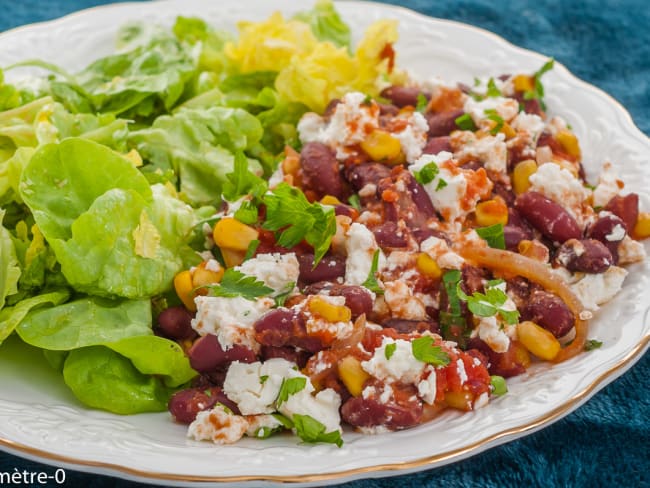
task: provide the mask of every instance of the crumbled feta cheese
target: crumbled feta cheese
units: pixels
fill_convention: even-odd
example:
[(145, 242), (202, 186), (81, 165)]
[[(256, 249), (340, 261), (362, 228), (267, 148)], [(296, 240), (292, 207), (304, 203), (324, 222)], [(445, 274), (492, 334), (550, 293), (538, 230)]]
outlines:
[(477, 397), (474, 401), (473, 410), (477, 410), (487, 405), (489, 401), (489, 395), (485, 392)]
[(646, 257), (646, 252), (643, 244), (633, 239), (628, 236), (624, 236), (618, 247), (619, 260), (619, 264), (626, 264), (643, 261)]
[(383, 253), (379, 248), (374, 235), (365, 225), (355, 222), (350, 227), (346, 235), (345, 247), (347, 254), (346, 264), (345, 283), (352, 285), (362, 285), (368, 277), (372, 267), (372, 263), (375, 252), (379, 250), (378, 270), (381, 270), (385, 265), (386, 259)]
[(294, 363), (281, 358), (273, 358), (262, 362), (246, 363), (234, 362), (229, 366), (223, 386), (224, 393), (231, 401), (235, 402), (243, 415), (253, 415), (273, 412), (275, 399), (277, 398), (282, 382), (290, 370), (295, 367)]
[(286, 291), (287, 287), (291, 284), (295, 284), (298, 280), (299, 274), (299, 264), (297, 259), (295, 253), (288, 253), (284, 254), (276, 253), (270, 254), (259, 254), (254, 258), (247, 260), (235, 269), (247, 275), (252, 276), (274, 290), (276, 291), (272, 296)]
[(385, 290), (384, 297), (385, 302), (388, 306), (393, 316), (411, 320), (423, 320), (427, 319), (426, 309), (424, 303), (414, 295), (412, 290), (404, 280), (400, 279), (384, 283)]
[(279, 420), (272, 415), (264, 414), (260, 415), (252, 415), (245, 418), (249, 424), (246, 435), (250, 437), (255, 437), (264, 438), (266, 429), (273, 431), (284, 426)]
[(535, 159), (539, 167), (540, 166), (550, 162), (553, 162), (554, 156), (552, 150), (549, 146), (540, 146), (536, 148), (535, 155)]
[(477, 336), (482, 340), (495, 352), (503, 353), (508, 350), (510, 343), (510, 338), (497, 320), (496, 316), (489, 317), (480, 317), (478, 325), (473, 331), (472, 336)]
[(477, 160), (483, 163), (486, 170), (502, 175), (507, 174), (507, 158), (508, 152), (504, 133), (497, 133), (495, 136), (489, 135), (479, 138), (473, 133), (468, 131), (463, 131), (454, 136), (458, 141), (451, 144), (460, 148), (454, 152), (454, 157), (460, 160)]
[(423, 241), (420, 245), (420, 250), (428, 255), (435, 260), (440, 268), (449, 269), (461, 269), (464, 262), (464, 259), (456, 253), (451, 250), (445, 240), (432, 236)]
[(610, 300), (621, 290), (623, 282), (628, 273), (626, 270), (617, 266), (610, 266), (604, 273), (592, 274), (585, 274), (582, 278), (570, 285), (570, 288), (586, 309), (594, 311), (598, 309), (598, 306)]
[(432, 366), (428, 366), (425, 370), (425, 374), (429, 374), (417, 384), (418, 392), (418, 396), (426, 403), (430, 405), (434, 403), (436, 397), (437, 391), (437, 378), (435, 370)]
[[(372, 358), (366, 361), (362, 361), (361, 365), (364, 370), (371, 375), (386, 382), (391, 382), (400, 381), (404, 383), (418, 384), (426, 366), (426, 364), (420, 361), (413, 355), (411, 342), (406, 340), (400, 339), (396, 340), (388, 337), (384, 337), (380, 346), (375, 350)], [(395, 348), (389, 360), (386, 357), (386, 346), (389, 344), (395, 344)]]
[(545, 127), (545, 124), (541, 117), (535, 114), (529, 114), (521, 111), (514, 119), (511, 124), (512, 128), (518, 131), (526, 131), (530, 136), (532, 141), (536, 141), (538, 137), (543, 131)]
[(359, 191), (358, 194), (361, 198), (376, 196), (377, 188), (376, 184), (371, 183), (368, 183), (362, 187)]
[(205, 269), (208, 271), (217, 272), (217, 273), (222, 270), (222, 267), (218, 261), (214, 259), (210, 259), (206, 261)]
[(279, 164), (277, 168), (274, 172), (270, 177), (268, 182), (268, 186), (271, 190), (272, 189), (279, 185), (280, 183), (284, 182), (284, 179), (285, 175), (282, 166), (282, 164)]
[(191, 324), (192, 328), (201, 336), (209, 334), (216, 335), (221, 346), (226, 350), (236, 344), (247, 347), (254, 351), (258, 351), (260, 347), (254, 337), (255, 333), (253, 325), (263, 314), (274, 306), (273, 299), (266, 297), (255, 300), (248, 300), (242, 297), (223, 297), (197, 296), (194, 300), (197, 306), (197, 313)]
[(422, 154), (422, 150), (426, 144), (429, 127), (428, 123), (422, 114), (418, 112), (413, 112), (407, 119), (408, 123), (402, 131), (392, 134), (401, 142), (401, 147), (407, 162), (413, 162)]
[(617, 177), (613, 170), (611, 163), (608, 162), (603, 165), (602, 171), (599, 177), (599, 181), (593, 192), (593, 207), (605, 207), (612, 198), (619, 194), (624, 185)]
[(560, 116), (553, 116), (549, 121), (546, 128), (551, 133), (554, 137), (559, 131), (568, 129), (568, 125), (565, 119)]
[(210, 440), (217, 444), (231, 444), (237, 442), (246, 432), (249, 426), (248, 422), (244, 417), (233, 414), (225, 410), (223, 406), (218, 405), (211, 410), (198, 412), (196, 419), (189, 426), (187, 436), (196, 440)]
[(482, 126), (484, 121), (488, 120), (489, 111), (495, 110), (498, 115), (506, 122), (510, 121), (516, 116), (519, 111), (519, 104), (517, 100), (511, 98), (497, 97), (488, 97), (482, 100), (476, 100), (472, 97), (468, 97), (465, 102), (463, 110), (470, 115), (477, 126)]
[(529, 180), (531, 184), (530, 191), (535, 191), (540, 193), (552, 200), (561, 205), (580, 223), (583, 219), (582, 205), (590, 193), (577, 178), (569, 171), (553, 163), (548, 163), (540, 166), (535, 173), (530, 176)]
[(620, 224), (616, 224), (609, 234), (605, 235), (605, 239), (610, 242), (617, 242), (623, 240), (626, 235), (626, 231), (624, 227)]

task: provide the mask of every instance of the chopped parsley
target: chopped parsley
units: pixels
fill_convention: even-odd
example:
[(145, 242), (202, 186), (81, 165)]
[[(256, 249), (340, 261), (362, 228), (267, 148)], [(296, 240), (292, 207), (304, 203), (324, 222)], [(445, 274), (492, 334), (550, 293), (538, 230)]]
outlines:
[(472, 118), (470, 114), (465, 113), (455, 119), (455, 123), (457, 127), (462, 130), (475, 131), (478, 129)]
[(283, 291), (278, 294), (274, 297), (275, 301), (276, 307), (283, 307), (286, 301), (289, 296), (293, 291), (296, 285), (296, 282), (290, 282)]
[(253, 201), (244, 201), (240, 206), (233, 214), (234, 218), (241, 222), (245, 224), (251, 225), (256, 224), (258, 220), (259, 212), (258, 208)]
[(397, 343), (390, 343), (385, 346), (385, 352), (384, 350), (386, 360), (390, 360), (396, 350), (397, 345), (395, 344)]
[(416, 111), (421, 113), (425, 112), (426, 109), (428, 104), (428, 100), (424, 94), (420, 93), (419, 93), (417, 97), (417, 101), (415, 109)]
[(490, 375), (490, 384), (492, 388), (492, 394), (498, 396), (504, 395), (508, 391), (506, 381), (502, 376), (496, 375)]
[(282, 427), (271, 428), (271, 427), (266, 426), (262, 426), (257, 429), (254, 434), (254, 437), (260, 439), (264, 439), (268, 438), (278, 431), (282, 430)]
[(414, 177), (418, 183), (423, 184), (427, 184), (431, 182), (438, 176), (439, 172), (439, 168), (435, 162), (430, 162), (424, 166), (418, 171), (414, 171)]
[(504, 225), (500, 223), (489, 226), (477, 228), (475, 230), (479, 236), (485, 240), (490, 247), (498, 249), (505, 249)]
[(224, 199), (230, 202), (234, 202), (243, 196), (250, 195), (259, 198), (265, 193), (268, 187), (268, 183), (262, 178), (250, 171), (248, 160), (242, 151), (237, 151), (234, 158), (233, 172), (225, 174), (226, 180), (223, 185), (222, 194)]
[(366, 288), (371, 291), (377, 294), (383, 294), (384, 290), (380, 286), (378, 280), (377, 282), (376, 274), (378, 270), (379, 255), (380, 251), (378, 248), (374, 253), (370, 271), (366, 280), (361, 284)]
[(352, 194), (348, 199), (348, 203), (354, 208), (358, 211), (361, 211), (361, 207), (359, 195), (357, 194)]
[(250, 242), (248, 246), (244, 257), (244, 261), (246, 261), (254, 256), (254, 255), (256, 251), (259, 246), (260, 242), (258, 239), (255, 239)]
[(523, 95), (524, 100), (531, 100), (535, 99), (539, 101), (540, 105), (543, 110), (546, 110), (546, 106), (543, 100), (545, 94), (543, 84), (541, 83), (541, 79), (542, 75), (549, 71), (553, 68), (554, 64), (554, 59), (550, 58), (533, 76), (534, 80), (534, 86), (533, 90), (526, 91)]
[(489, 97), (499, 97), (502, 95), (501, 91), (496, 85), (494, 78), (490, 78), (488, 81), (487, 85), (487, 89), (486, 96)]
[(299, 392), (303, 390), (306, 386), (307, 377), (295, 377), (293, 378), (285, 378), (282, 383), (277, 397), (276, 404), (279, 407), (282, 403), (287, 401), (289, 396)]
[(599, 348), (604, 344), (602, 343), (604, 342), (593, 339), (586, 341), (584, 348), (585, 351), (589, 351), (594, 350)]
[(452, 340), (458, 343), (462, 347), (465, 341), (464, 335), (467, 326), (465, 318), (462, 313), (460, 301), (456, 291), (461, 279), (461, 272), (458, 270), (449, 270), (442, 276), (442, 285), (447, 296), (448, 310), (441, 310), (439, 313), (439, 320), (442, 337), (447, 340)]
[(294, 414), (292, 419), (296, 433), (301, 440), (308, 443), (322, 442), (335, 444), (339, 447), (343, 446), (343, 441), (341, 437), (341, 433), (337, 430), (327, 433), (325, 432), (326, 428), (325, 425), (308, 415)]
[(287, 417), (279, 413), (272, 413), (271, 415), (278, 421), (287, 429), (293, 429), (294, 425), (292, 421)]
[(277, 240), (278, 245), (288, 248), (295, 246), (300, 243), (303, 239), (314, 248), (314, 266), (320, 261), (329, 248), (332, 238), (336, 231), (335, 209), (326, 207), (318, 203), (310, 203), (300, 190), (285, 183), (281, 183), (271, 191), (264, 195), (263, 200), (266, 206), (266, 220), (263, 225), (264, 229), (271, 230), (279, 233)]
[(485, 293), (475, 292), (470, 296), (466, 295), (462, 290), (459, 283), (456, 291), (460, 299), (466, 302), (469, 310), (476, 316), (485, 317), (492, 317), (498, 313), (506, 323), (512, 325), (517, 324), (520, 313), (516, 310), (508, 310), (503, 308), (507, 301), (508, 297), (504, 290), (499, 286), (505, 282), (502, 280), (493, 280), (486, 283)]
[(495, 109), (486, 109), (484, 112), (488, 119), (495, 122), (495, 126), (490, 130), (490, 134), (494, 136), (503, 128), (505, 121), (498, 113)]
[(260, 384), (264, 385), (267, 380), (268, 380), (269, 376), (267, 375), (263, 375), (259, 377)]
[(434, 338), (430, 336), (423, 336), (413, 340), (411, 343), (413, 356), (417, 359), (428, 364), (431, 364), (435, 366), (446, 366), (450, 361), (448, 354), (439, 346), (434, 346)]
[(440, 178), (436, 186), (435, 191), (439, 191), (446, 187), (448, 184), (444, 179)]
[(254, 300), (259, 297), (268, 295), (275, 290), (267, 286), (263, 282), (258, 281), (256, 277), (247, 275), (230, 267), (225, 272), (220, 283), (206, 286), (210, 291), (210, 296), (225, 297), (236, 297), (240, 296), (249, 300)]

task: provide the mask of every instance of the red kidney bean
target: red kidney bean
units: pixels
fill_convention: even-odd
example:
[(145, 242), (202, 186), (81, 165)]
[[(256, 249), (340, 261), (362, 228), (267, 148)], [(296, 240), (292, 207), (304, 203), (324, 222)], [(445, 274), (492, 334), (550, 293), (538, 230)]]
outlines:
[(235, 361), (250, 363), (256, 360), (255, 353), (246, 347), (239, 345), (234, 345), (226, 350), (224, 350), (215, 335), (210, 334), (197, 339), (187, 353), (192, 368), (201, 373), (210, 373)]
[[(389, 116), (390, 118), (387, 117), (387, 122), (391, 118), (399, 114), (399, 110), (401, 110), (396, 105), (390, 104), (386, 104), (378, 103), (380, 111), (380, 116)], [(380, 124), (381, 126), (381, 122), (380, 120)]]
[(417, 211), (419, 218), (413, 217), (405, 221), (410, 222), (414, 222), (420, 220), (425, 221), (430, 218), (436, 216), (435, 209), (429, 196), (422, 185), (416, 180), (410, 172), (405, 171), (398, 174), (404, 180), (409, 191), (412, 203), (415, 207), (414, 211)]
[(390, 177), (390, 169), (385, 165), (378, 163), (361, 163), (363, 164), (353, 165), (345, 170), (346, 179), (357, 192), (368, 184), (378, 184), (380, 180)]
[(294, 327), (293, 323), (296, 317), (295, 312), (287, 308), (277, 308), (266, 313), (254, 323), (256, 341), (263, 345), (269, 346), (280, 347), (286, 345), (290, 340), (293, 335), (293, 331)]
[(356, 216), (358, 216), (358, 211), (354, 208), (349, 205), (345, 204), (338, 204), (334, 206), (335, 215), (341, 215), (349, 217), (355, 219)]
[(180, 340), (192, 338), (195, 334), (191, 326), (192, 315), (184, 306), (175, 306), (163, 310), (159, 315), (157, 320), (158, 324), (158, 329), (164, 337), (174, 340)]
[(510, 185), (503, 184), (505, 183), (498, 181), (494, 182), (493, 193), (501, 197), (505, 201), (509, 208), (513, 205), (516, 197)]
[(428, 140), (422, 151), (424, 155), (425, 154), (437, 154), (443, 151), (452, 152), (452, 148), (450, 142), (450, 136), (439, 136), (437, 137), (433, 137)]
[(378, 244), (381, 248), (403, 248), (408, 245), (408, 241), (406, 233), (402, 228), (401, 230), (395, 222), (386, 222), (372, 230)]
[(184, 424), (189, 424), (193, 422), (199, 412), (211, 409), (218, 403), (220, 403), (231, 409), (236, 414), (241, 414), (236, 404), (229, 399), (224, 393), (221, 388), (215, 387), (209, 388), (194, 388), (177, 391), (171, 398), (168, 403), (168, 409), (175, 421)]
[(355, 427), (372, 427), (383, 426), (391, 430), (398, 430), (408, 428), (419, 424), (421, 419), (423, 410), (421, 401), (412, 402), (407, 405), (402, 405), (392, 402), (385, 404), (373, 399), (365, 399), (361, 397), (352, 397), (341, 406), (341, 415), (344, 421)]
[(261, 357), (265, 360), (275, 358), (281, 358), (297, 364), (301, 369), (305, 366), (310, 356), (310, 352), (295, 349), (294, 347), (286, 346), (282, 347), (266, 346), (262, 346), (261, 351)]
[(504, 236), (506, 248), (511, 251), (517, 251), (519, 242), (525, 240), (530, 239), (531, 236), (522, 229), (518, 227), (510, 225), (506, 225), (504, 228)]
[(570, 271), (574, 272), (597, 273), (605, 272), (613, 263), (612, 255), (608, 248), (598, 240), (592, 239), (585, 239), (581, 240), (571, 239), (563, 243), (558, 250), (556, 257), (557, 262)]
[(515, 346), (511, 343), (509, 349), (504, 353), (499, 353), (494, 351), (480, 338), (476, 337), (469, 340), (467, 345), (468, 349), (476, 349), (488, 358), (488, 370), (491, 375), (498, 375), (506, 378), (516, 376), (522, 374), (526, 371), (526, 367), (522, 364), (518, 362)]
[(574, 322), (574, 316), (566, 304), (557, 296), (549, 292), (541, 290), (535, 290), (530, 294), (522, 311), (522, 319), (531, 321), (550, 331), (555, 337), (559, 338), (565, 335), (573, 328)]
[(543, 115), (543, 111), (541, 105), (537, 99), (525, 100), (522, 92), (515, 93), (515, 97), (523, 106), (524, 112), (541, 116)]
[(462, 280), (464, 292), (470, 295), (476, 292), (484, 292), (484, 283), (490, 279), (489, 272), (485, 269), (466, 264), (463, 264), (461, 272), (462, 274)]
[(327, 194), (332, 195), (340, 199), (344, 199), (347, 192), (346, 186), (339, 169), (339, 163), (336, 158), (334, 151), (326, 145), (318, 142), (311, 142), (304, 145), (300, 154), (300, 161), (302, 172), (302, 180), (303, 188), (314, 191), (319, 198)]
[(421, 94), (425, 96), (429, 101), (431, 95), (422, 91), (417, 87), (395, 86), (391, 86), (384, 89), (380, 94), (384, 98), (388, 99), (396, 106), (401, 108), (407, 106), (417, 106), (418, 100), (418, 96)]
[(333, 281), (345, 275), (345, 258), (341, 256), (328, 255), (323, 257), (315, 267), (313, 267), (314, 254), (303, 254), (298, 257), (300, 273), (299, 278), (302, 283), (308, 284), (320, 281)]
[(639, 208), (638, 200), (639, 200), (638, 194), (634, 193), (623, 196), (617, 195), (610, 200), (605, 207), (605, 209), (611, 212), (620, 218), (625, 224), (627, 231), (634, 229), (638, 218)]
[[(618, 250), (618, 246), (627, 233), (625, 223), (617, 216), (613, 214), (609, 214), (599, 218), (596, 222), (589, 227), (587, 231), (587, 237), (598, 240), (606, 246), (612, 255), (614, 265), (618, 264), (619, 257)], [(624, 232), (619, 232), (621, 228)]]
[(371, 295), (364, 287), (353, 285), (335, 285), (330, 294), (334, 296), (342, 296), (346, 300), (345, 304), (351, 311), (353, 321), (354, 320), (361, 315), (364, 314), (368, 315), (372, 312), (373, 302)]
[(336, 108), (336, 106), (342, 101), (339, 99), (332, 99), (327, 105), (324, 111), (324, 117), (328, 118), (329, 117), (333, 114)]
[(437, 324), (432, 322), (424, 321), (395, 318), (391, 318), (381, 323), (382, 327), (387, 328), (391, 328), (395, 330), (399, 333), (408, 334), (414, 332), (420, 332), (431, 331), (432, 329), (437, 329)]
[(515, 207), (520, 214), (531, 224), (544, 235), (550, 239), (561, 243), (572, 238), (581, 238), (581, 230), (574, 218), (561, 206), (538, 192), (529, 191), (519, 195), (515, 201)]
[(446, 111), (433, 114), (427, 114), (426, 117), (429, 127), (429, 137), (434, 138), (432, 137), (446, 136), (455, 130), (459, 129), (455, 122), (456, 119), (464, 114), (464, 112), (461, 108), (456, 110)]

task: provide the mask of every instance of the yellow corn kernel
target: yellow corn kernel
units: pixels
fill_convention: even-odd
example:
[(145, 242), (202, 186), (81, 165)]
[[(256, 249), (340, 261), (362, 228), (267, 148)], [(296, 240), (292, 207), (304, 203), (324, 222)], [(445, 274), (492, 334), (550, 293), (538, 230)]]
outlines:
[(321, 204), (325, 205), (329, 205), (333, 206), (342, 204), (341, 203), (341, 202), (337, 197), (330, 195), (325, 195), (320, 201)]
[(323, 297), (317, 295), (311, 297), (308, 303), (309, 312), (320, 316), (327, 321), (332, 323), (341, 322), (346, 322), (351, 320), (351, 311), (347, 306), (341, 305), (341, 306), (332, 304)]
[(437, 279), (441, 277), (442, 273), (441, 269), (437, 263), (432, 257), (425, 253), (419, 253), (416, 261), (416, 265), (419, 271), (424, 275), (430, 278)]
[(361, 148), (375, 161), (390, 160), (398, 158), (401, 153), (401, 144), (399, 140), (386, 131), (382, 130), (374, 130), (360, 144)]
[(502, 198), (498, 197), (496, 198), (478, 203), (475, 210), (475, 216), (477, 225), (482, 226), (488, 226), (498, 224), (507, 224), (508, 220), (508, 209), (505, 202)]
[(457, 392), (449, 391), (445, 393), (444, 400), (447, 406), (453, 408), (464, 411), (471, 411), (473, 408), (473, 404), (474, 396), (471, 392), (463, 390), (464, 391)]
[(637, 221), (635, 225), (633, 230), (633, 234), (635, 238), (640, 239), (650, 237), (650, 213), (646, 212), (641, 212), (638, 216)]
[(194, 302), (195, 293), (194, 292), (194, 287), (191, 274), (189, 270), (185, 270), (175, 275), (173, 282), (176, 293), (187, 309), (193, 312), (196, 311), (196, 306)]
[(233, 250), (226, 248), (221, 248), (220, 250), (225, 264), (227, 268), (231, 268), (239, 265), (243, 263), (245, 255), (245, 251), (239, 251)]
[(534, 78), (530, 76), (521, 74), (514, 77), (512, 81), (513, 81), (513, 85), (515, 90), (519, 92), (534, 91)]
[(536, 161), (529, 159), (520, 162), (514, 167), (512, 181), (513, 192), (518, 195), (527, 191), (531, 185), (529, 177), (537, 171), (537, 165)]
[(222, 277), (224, 273), (224, 269), (220, 266), (217, 270), (211, 269), (206, 269), (207, 261), (204, 261), (195, 268), (192, 273), (192, 283), (195, 289), (196, 288), (207, 285), (215, 284), (220, 282)]
[(519, 342), (531, 353), (540, 358), (549, 361), (555, 358), (559, 352), (561, 348), (560, 342), (554, 337), (552, 333), (533, 322), (529, 321), (525, 321), (517, 324), (517, 333)]
[(255, 229), (231, 217), (227, 217), (218, 221), (215, 226), (213, 232), (213, 237), (215, 242), (222, 250), (227, 249), (244, 252), (248, 249), (250, 242), (258, 238), (259, 232)]
[(516, 137), (517, 133), (512, 127), (509, 123), (505, 122), (500, 130), (506, 137), (506, 139), (510, 139)]
[(356, 358), (352, 356), (347, 356), (338, 363), (338, 371), (339, 377), (352, 396), (357, 397), (361, 396), (365, 381), (371, 376), (362, 369), (360, 361)]
[(581, 151), (579, 145), (578, 139), (570, 130), (562, 130), (558, 131), (555, 137), (562, 147), (566, 153), (580, 160), (581, 155)]
[(141, 156), (135, 147), (123, 156), (128, 160), (136, 167), (140, 167), (143, 165), (143, 161)]
[(531, 361), (530, 356), (528, 351), (519, 341), (513, 340), (511, 343), (511, 347), (514, 351), (515, 363), (520, 365), (527, 369), (531, 366)]

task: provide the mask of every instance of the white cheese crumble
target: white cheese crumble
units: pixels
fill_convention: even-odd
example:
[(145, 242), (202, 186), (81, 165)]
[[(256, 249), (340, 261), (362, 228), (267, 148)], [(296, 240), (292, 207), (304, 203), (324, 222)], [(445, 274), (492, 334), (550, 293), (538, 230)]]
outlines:
[(473, 133), (468, 131), (458, 133), (459, 142), (462, 143), (459, 150), (454, 152), (454, 157), (460, 160), (469, 159), (477, 160), (483, 163), (486, 170), (502, 175), (507, 174), (507, 157), (508, 153), (505, 141), (505, 134), (499, 133), (493, 136), (489, 135), (479, 138)]
[(233, 362), (228, 369), (224, 383), (223, 390), (227, 397), (236, 404), (243, 415), (251, 415), (271, 413), (275, 410), (274, 403), (278, 395), (283, 380), (291, 369), (295, 367), (295, 364), (284, 359), (278, 358), (272, 358), (262, 362), (247, 363)]
[(222, 348), (226, 350), (237, 344), (247, 347), (256, 352), (261, 348), (254, 337), (255, 333), (253, 325), (263, 314), (274, 306), (274, 300), (266, 297), (252, 301), (241, 297), (221, 297), (197, 296), (194, 301), (197, 307), (196, 315), (191, 324), (192, 328), (201, 336), (209, 334), (216, 335)]
[(463, 110), (470, 115), (477, 126), (481, 127), (483, 122), (487, 120), (490, 111), (495, 110), (498, 115), (506, 122), (511, 121), (517, 114), (519, 110), (519, 104), (517, 100), (511, 98), (497, 97), (488, 97), (482, 100), (476, 100), (472, 97), (468, 97), (464, 104)]
[(404, 280), (399, 279), (384, 283), (385, 291), (384, 296), (384, 300), (391, 312), (392, 316), (412, 320), (427, 320), (426, 308), (424, 303), (419, 298), (414, 295), (412, 290)]
[(460, 381), (461, 385), (466, 383), (468, 381), (468, 377), (463, 360), (459, 357), (456, 362), (456, 366)]
[(624, 227), (620, 224), (616, 224), (609, 234), (605, 235), (605, 239), (610, 242), (617, 242), (623, 240), (626, 235), (626, 231)]
[(577, 178), (569, 171), (554, 163), (542, 164), (529, 178), (531, 184), (530, 191), (535, 191), (544, 195), (548, 198), (561, 205), (579, 222), (583, 222), (582, 209), (582, 205), (585, 200), (589, 196), (589, 192)]
[(518, 131), (526, 131), (530, 136), (531, 140), (536, 141), (538, 137), (543, 131), (545, 127), (545, 124), (541, 117), (535, 114), (529, 114), (521, 111), (514, 119), (511, 124), (512, 128)]
[(628, 236), (624, 236), (618, 247), (619, 260), (619, 264), (626, 264), (643, 261), (646, 257), (646, 252), (643, 244), (633, 239)]
[(199, 412), (196, 418), (189, 426), (187, 436), (196, 440), (210, 440), (217, 444), (231, 444), (236, 442), (241, 439), (249, 427), (249, 423), (244, 417), (236, 415), (226, 411), (223, 406), (218, 405), (213, 409)]
[(439, 267), (445, 269), (461, 269), (464, 262), (464, 259), (459, 255), (451, 250), (445, 240), (432, 236), (423, 241), (420, 245), (420, 250), (428, 255), (435, 260)]
[(428, 366), (425, 370), (425, 374), (429, 374), (417, 384), (418, 392), (418, 396), (426, 403), (432, 405), (435, 401), (437, 393), (437, 378), (435, 370), (432, 366)]
[(345, 248), (347, 253), (345, 280), (345, 284), (356, 285), (362, 285), (368, 277), (372, 267), (372, 263), (375, 252), (379, 249), (378, 271), (385, 267), (386, 259), (383, 253), (379, 248), (374, 235), (365, 225), (356, 222), (351, 225), (346, 234)]
[[(388, 337), (384, 337), (380, 346), (376, 348), (371, 359), (360, 362), (364, 371), (377, 378), (387, 382), (392, 382), (399, 381), (410, 384), (418, 384), (426, 366), (427, 365), (413, 356), (411, 341), (400, 339), (396, 340)], [(386, 346), (390, 344), (394, 344), (395, 348), (389, 360), (386, 357)]]
[(497, 316), (481, 317), (477, 326), (472, 332), (472, 338), (477, 336), (484, 341), (494, 352), (503, 353), (508, 350), (510, 343), (510, 339), (514, 339), (516, 334), (516, 330), (515, 326), (509, 326), (498, 321)]
[(602, 171), (600, 174), (598, 183), (593, 192), (593, 207), (605, 207), (613, 197), (619, 194), (623, 186), (621, 181), (616, 176), (613, 170), (611, 163), (607, 162), (603, 165)]
[(235, 269), (249, 276), (254, 276), (258, 281), (262, 281), (265, 285), (276, 291), (271, 296), (285, 292), (289, 285), (298, 281), (299, 273), (299, 264), (297, 259), (295, 253), (288, 253), (284, 254), (276, 253), (270, 254), (260, 254), (253, 258), (247, 260)]
[(594, 311), (598, 309), (598, 306), (609, 301), (621, 290), (623, 282), (628, 273), (626, 270), (617, 266), (610, 266), (604, 273), (594, 274), (585, 274), (581, 279), (570, 285), (570, 288), (586, 309)]
[(422, 150), (426, 144), (429, 127), (428, 123), (422, 114), (418, 112), (413, 112), (407, 119), (407, 126), (401, 131), (392, 134), (400, 141), (402, 150), (408, 163), (413, 162), (422, 154)]

